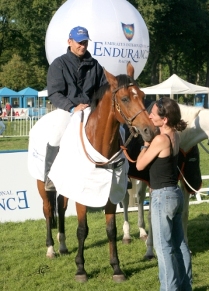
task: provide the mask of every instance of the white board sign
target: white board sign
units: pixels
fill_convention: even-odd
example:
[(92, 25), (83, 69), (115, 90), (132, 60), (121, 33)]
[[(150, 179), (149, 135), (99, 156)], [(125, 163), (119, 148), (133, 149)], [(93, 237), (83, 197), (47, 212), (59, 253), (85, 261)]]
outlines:
[[(43, 209), (43, 205), (42, 200), (38, 192), (35, 179), (31, 177), (28, 171), (27, 164), (27, 151), (16, 151), (12, 152), (0, 152), (1, 173), (0, 194), (0, 222), (4, 222), (13, 221), (11, 222), (23, 221), (31, 219), (33, 220), (38, 219), (44, 219)], [(66, 212), (66, 216), (72, 215), (76, 215), (75, 203), (69, 200), (68, 204), (68, 208)]]

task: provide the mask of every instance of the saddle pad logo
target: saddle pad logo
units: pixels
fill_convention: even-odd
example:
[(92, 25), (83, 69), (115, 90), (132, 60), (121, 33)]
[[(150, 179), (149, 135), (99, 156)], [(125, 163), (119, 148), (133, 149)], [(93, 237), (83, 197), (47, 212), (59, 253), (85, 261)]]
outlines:
[(134, 35), (134, 24), (128, 24), (120, 23), (122, 24), (122, 28), (125, 36), (129, 41), (131, 41)]

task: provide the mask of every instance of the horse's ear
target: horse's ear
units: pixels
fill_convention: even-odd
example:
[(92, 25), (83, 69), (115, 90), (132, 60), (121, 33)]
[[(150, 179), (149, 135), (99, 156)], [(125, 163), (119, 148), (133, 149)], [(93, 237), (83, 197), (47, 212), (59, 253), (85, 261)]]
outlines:
[(109, 84), (115, 88), (117, 88), (118, 85), (116, 77), (107, 71), (103, 68), (104, 72), (104, 73)]
[(133, 78), (134, 80), (134, 68), (131, 63), (132, 62), (128, 62), (127, 65), (127, 75)]

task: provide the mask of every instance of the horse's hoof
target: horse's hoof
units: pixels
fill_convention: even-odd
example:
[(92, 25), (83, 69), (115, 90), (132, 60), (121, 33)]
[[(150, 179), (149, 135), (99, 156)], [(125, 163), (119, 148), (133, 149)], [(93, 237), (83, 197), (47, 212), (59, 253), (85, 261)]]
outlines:
[(62, 249), (64, 250), (60, 250), (58, 251), (60, 255), (65, 255), (69, 254), (69, 253), (68, 249)]
[(75, 278), (75, 280), (80, 283), (84, 283), (88, 281), (87, 275), (85, 274), (77, 275), (76, 273)]
[(121, 274), (119, 275), (113, 275), (113, 281), (117, 283), (120, 283), (125, 281), (126, 279), (124, 275), (125, 274)]
[(56, 257), (56, 253), (47, 253), (46, 256), (47, 258), (52, 259)]
[(145, 255), (144, 258), (146, 260), (151, 260), (157, 258), (153, 255)]
[(148, 236), (146, 235), (142, 236), (140, 236), (140, 239), (145, 242), (146, 242)]
[(132, 240), (131, 238), (127, 239), (122, 239), (122, 243), (125, 244), (130, 244)]

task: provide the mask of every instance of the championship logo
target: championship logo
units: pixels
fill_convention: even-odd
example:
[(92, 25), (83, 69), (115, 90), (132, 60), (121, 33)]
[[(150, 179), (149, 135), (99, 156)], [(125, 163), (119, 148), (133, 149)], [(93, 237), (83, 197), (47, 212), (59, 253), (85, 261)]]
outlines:
[(122, 28), (125, 36), (129, 41), (131, 41), (134, 35), (134, 24), (128, 24), (120, 23), (122, 24)]

